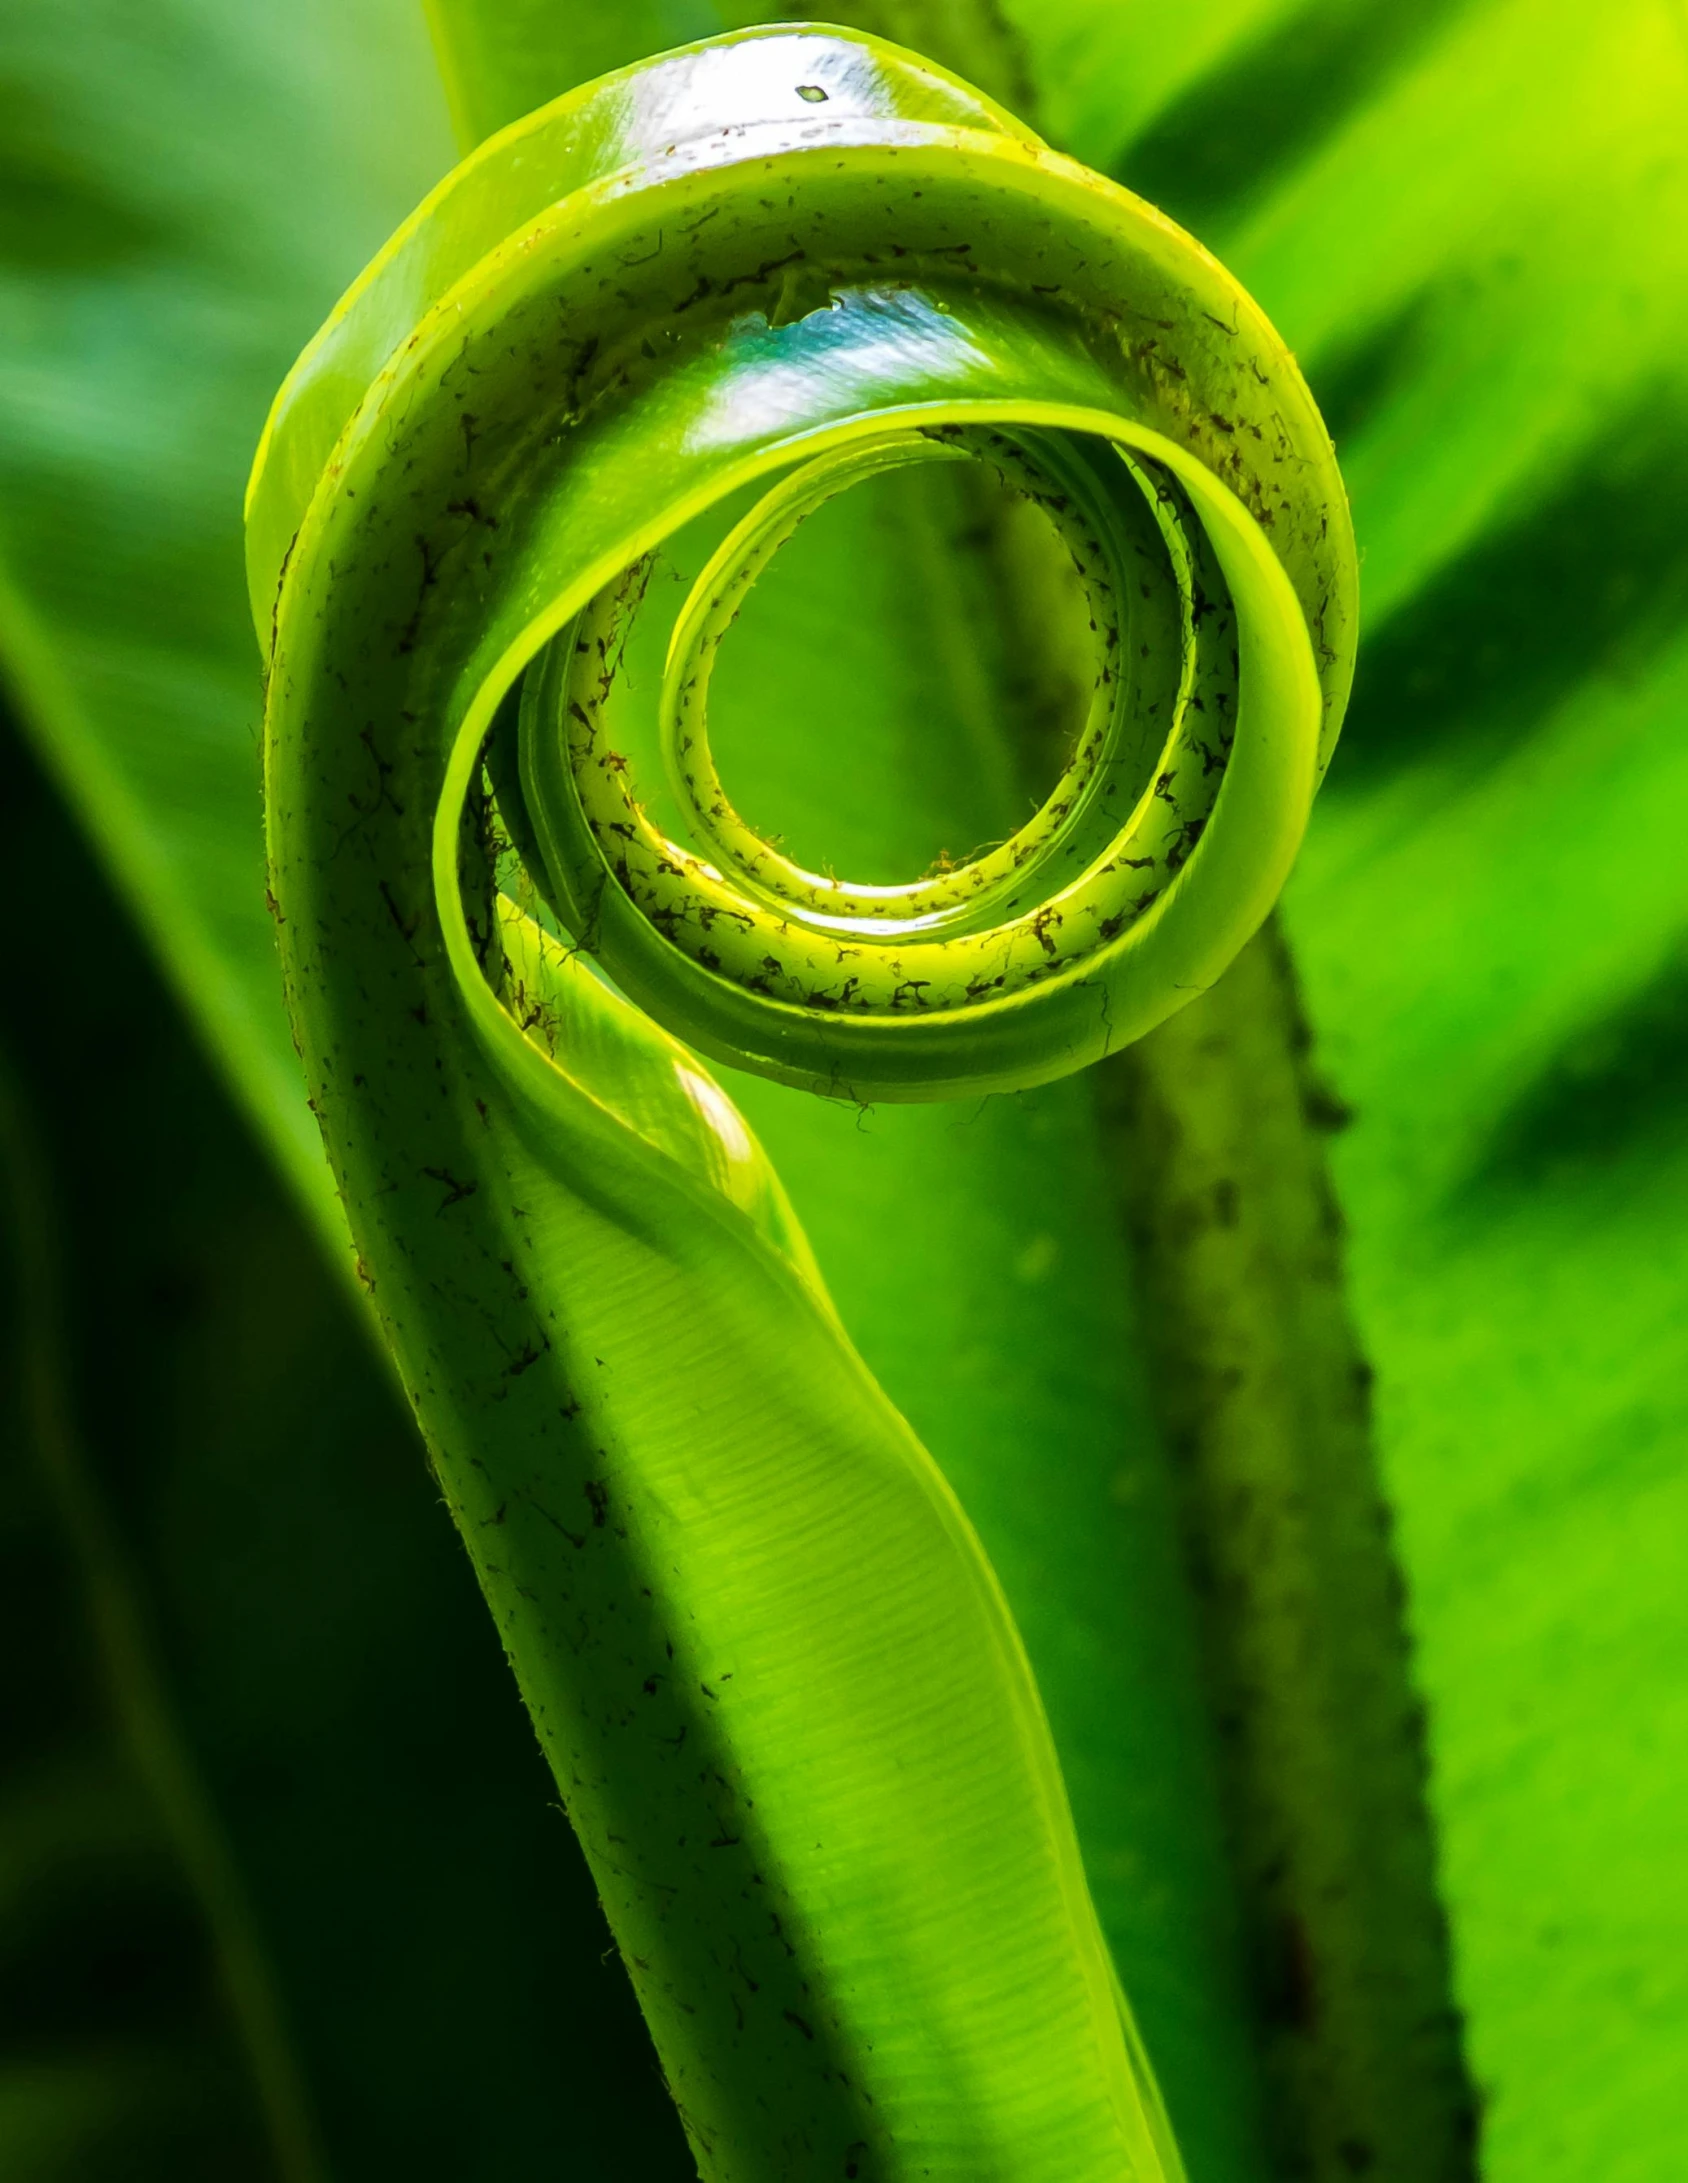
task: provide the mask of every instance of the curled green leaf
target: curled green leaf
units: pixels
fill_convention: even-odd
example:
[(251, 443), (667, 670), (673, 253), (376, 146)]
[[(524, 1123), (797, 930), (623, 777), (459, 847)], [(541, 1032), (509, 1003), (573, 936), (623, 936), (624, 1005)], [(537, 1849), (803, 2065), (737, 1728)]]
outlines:
[[(1330, 445), (1288, 353), (1222, 268), (1150, 208), (1050, 152), (977, 92), (891, 46), (835, 32), (780, 30), (710, 42), (589, 85), (489, 141), (434, 193), (342, 303), (277, 398), (248, 502), (253, 611), (270, 655), (267, 762), (272, 883), (294, 1024), (367, 1279), (615, 1929), (705, 2176), (1059, 2179), (1174, 2176), (1178, 2162), (1090, 1906), (1048, 1729), (997, 1584), (942, 1478), (850, 1350), (771, 1168), (696, 1051), (839, 1096), (929, 1098), (1043, 1082), (1143, 1033), (1212, 981), (1260, 923), (1286, 874), (1348, 690), (1353, 630), (1353, 545)], [(1048, 516), (1091, 610), (1093, 702), (1054, 790), (1011, 840), (916, 881), (872, 885), (801, 867), (733, 810), (707, 751), (709, 673), (749, 586), (807, 512), (889, 467), (978, 461)], [(669, 645), (660, 734), (690, 845), (651, 819), (609, 708), (647, 561), (681, 526), (708, 518), (722, 533)], [(513, 842), (539, 899), (499, 892)]]

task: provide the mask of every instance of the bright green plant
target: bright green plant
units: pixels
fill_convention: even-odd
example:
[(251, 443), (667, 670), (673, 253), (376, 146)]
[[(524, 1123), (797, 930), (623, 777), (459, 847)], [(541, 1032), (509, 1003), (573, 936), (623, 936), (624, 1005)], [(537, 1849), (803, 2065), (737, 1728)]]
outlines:
[[(527, 920), (460, 894), (464, 804), (500, 701), (553, 630), (503, 794), (565, 927), (703, 1047), (853, 1097), (1018, 1087), (1128, 1040), (1217, 973), (1264, 913), (1304, 819), (1321, 717), (1308, 625), (1344, 627), (1353, 585), (1326, 445), (1276, 345), (1237, 293), (1135, 207), (1033, 154), (962, 88), (864, 41), (777, 35), (684, 53), (554, 107), (464, 167), (364, 282), (285, 391), (252, 497), (254, 602), (272, 634), (270, 799), (275, 897), (299, 1029), (365, 1267), (637, 1981), (693, 2142), (708, 2173), (788, 2172), (795, 2164), (1065, 2174), (1159, 2168), (1131, 2069), (1035, 1697), (976, 1547), (853, 1365), (772, 1181), (725, 1097)], [(930, 881), (870, 894), (797, 871), (730, 817), (705, 752), (704, 668), (758, 565), (806, 512), (857, 478), (967, 452), (1002, 462), (1058, 517), (1099, 628), (1096, 714), (1043, 809), (1010, 845)], [(604, 729), (629, 580), (666, 536), (768, 467), (803, 464), (734, 529), (698, 579), (664, 678), (670, 762), (734, 888), (651, 828)], [(1303, 567), (1303, 610), (1259, 529), (1184, 447), (1244, 431), (1270, 454), (1226, 468)], [(992, 299), (961, 237), (982, 222), (1013, 271)], [(1163, 327), (1114, 363), (1090, 355), (1129, 311)], [(660, 282), (596, 307), (605, 255)], [(1180, 471), (1207, 526), (1212, 569), (1178, 517)], [(349, 439), (336, 441), (368, 366), (386, 366)], [(472, 619), (435, 571), (468, 560)], [(418, 316), (395, 371), (393, 292)], [(330, 487), (305, 513), (302, 491), (331, 449)], [(661, 364), (619, 395), (632, 347)], [(507, 389), (487, 383), (487, 356), (519, 360)], [(564, 385), (561, 420), (526, 389)], [(396, 744), (358, 721), (411, 720)]]
[[(1352, 674), (1353, 550), (1328, 442), (1287, 355), (1237, 287), (1155, 214), (1037, 146), (958, 82), (865, 38), (781, 31), (680, 51), (549, 106), (466, 161), (356, 287), (281, 394), (249, 499), (253, 608), (270, 645), (267, 778), (273, 897), (296, 1032), (369, 1287), (588, 1857), (705, 2175), (1162, 2176), (1178, 2168), (1117, 2001), (1037, 1696), (990, 1571), (938, 1474), (858, 1366), (767, 1164), (721, 1089), (496, 888), (477, 785), (495, 723), (529, 669), (497, 802), (567, 938), (695, 1047), (836, 1096), (921, 1098), (1023, 1088), (1130, 1042), (1216, 978), (1263, 918), (1285, 873)], [(831, 496), (895, 466), (992, 463), (1051, 518), (1084, 588), (1095, 652), (1092, 713), (1044, 806), (1006, 843), (911, 884), (876, 888), (801, 870), (734, 815), (708, 756), (705, 698), (715, 654), (772, 551)], [(608, 714), (631, 603), (670, 536), (779, 472), (708, 560), (676, 625), (662, 688), (665, 757), (707, 863), (650, 820)]]
[[(1211, 997), (1103, 1068), (1018, 1098), (860, 1115), (747, 1078), (722, 1080), (771, 1150), (853, 1339), (956, 1485), (1026, 1633), (1094, 1892), (1194, 2175), (1263, 2173), (1251, 2048), (1275, 2123), (1340, 2178), (1361, 2158), (1419, 2176), (1468, 2157), (1399, 2120), (1420, 2109), (1458, 2121), (1445, 2055), (1431, 2100), (1374, 2068), (1412, 2043), (1384, 1986), (1409, 1954), (1414, 1994), (1443, 1992), (1415, 1762), (1319, 1131), (1358, 1117), (1335, 1141), (1357, 1313), (1430, 1709), (1433, 1789), (1488, 2175), (1674, 2173), (1682, 2021), (1674, 1820), (1679, 1804), (1682, 113), (1680, 25), (1661, 0), (1612, 8), (905, 4), (852, 13), (982, 84), (1052, 141), (1117, 176), (1213, 244), (1297, 349), (1338, 437), (1366, 555), (1367, 658), (1351, 727), (1287, 904), (1320, 1048), (1341, 1099), (1297, 1050), (1297, 1005), (1275, 940), (1250, 949)], [(379, 0), (271, 23), (222, 0), (167, 0), (143, 22), (98, 0), (1, 22), (8, 120), (0, 374), (9, 689), (214, 1049), (330, 1236), (337, 1216), (275, 998), (258, 877), (250, 632), (239, 627), (238, 476), (286, 359), (359, 263), (450, 161), (425, 54), (406, 9)], [(277, 1643), (290, 1623), (379, 1662), (354, 1737), (337, 1670), (278, 1686), (237, 1618), (220, 1623), (218, 1680), (234, 1702), (205, 1710), (208, 1654), (166, 1654), (176, 1696), (253, 1891), (331, 2157), (379, 2173), (416, 2081), (429, 2127), (410, 2131), (407, 2172), (665, 2172), (584, 2020), (520, 2060), (523, 2031), (564, 1995), (603, 1991), (597, 1948), (533, 1917), (528, 1948), (500, 1911), (523, 1819), (516, 1790), (478, 1834), (448, 1760), (405, 1805), (400, 1780), (413, 1636), (394, 1650), (392, 1498), (352, 1518), (363, 1451), (321, 1338), (293, 1364), (300, 1425), (222, 1408), (226, 1352), (201, 1344), (198, 1395), (137, 1415), (121, 1521), (139, 1527), (144, 1577), (163, 1597), (210, 1599), (267, 1537)], [(720, 656), (713, 723), (727, 781), (802, 859), (885, 877), (1017, 824), (1052, 778), (1038, 687), (1059, 680), (1074, 600), (969, 463), (886, 479), (812, 515), (764, 573)], [(63, 849), (18, 857), (19, 983), (51, 1004), (8, 1023), (91, 1219), (142, 1199), (175, 1218), (191, 1100), (146, 1109), (153, 1134), (117, 1159), (139, 1022), (110, 916)], [(437, 11), (465, 145), (603, 69), (744, 20), (717, 5)], [(9, 2073), (0, 2089), (6, 2156), (46, 2176), (108, 2126), (132, 2177), (143, 2081), (156, 2108), (169, 2073), (103, 2050), (61, 2085)], [(656, 712), (651, 651), (716, 542), (671, 541), (610, 701), (643, 791), (678, 827), (624, 697)], [(236, 1718), (340, 1796), (312, 1863), (302, 1805), (227, 1757)], [(6, 1965), (29, 1842), (89, 1832), (3, 1780)], [(855, 732), (850, 779), (803, 780), (761, 720), (811, 714), (822, 741)], [(83, 1400), (146, 1352), (68, 1311)], [(1156, 1430), (1178, 1456), (1179, 1501), (1203, 1585), (1197, 1674)], [(344, 1538), (366, 1605), (319, 1606), (309, 1540)], [(1262, 1991), (1237, 1977), (1227, 1863), (1265, 1937)], [(265, 1521), (214, 1520), (232, 1450), (261, 1478)], [(390, 1940), (347, 1945), (330, 1981), (319, 1938), (392, 1896)], [(265, 1268), (281, 1327), (310, 1284), (297, 1252)], [(492, 753), (500, 815), (519, 821), (519, 732)], [(184, 1497), (177, 1445), (204, 1442), (198, 1492)], [(1203, 1715), (1226, 1731), (1216, 1791)]]

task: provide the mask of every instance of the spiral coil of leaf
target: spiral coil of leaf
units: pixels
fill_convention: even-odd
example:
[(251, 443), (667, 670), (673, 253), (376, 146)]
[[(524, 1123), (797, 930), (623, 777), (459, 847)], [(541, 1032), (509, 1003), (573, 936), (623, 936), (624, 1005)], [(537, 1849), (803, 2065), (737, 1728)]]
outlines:
[[(894, 47), (834, 31), (772, 30), (687, 48), (584, 88), (493, 138), (442, 184), (348, 294), (278, 395), (247, 502), (250, 596), (269, 665), (265, 772), (272, 891), (295, 1034), (368, 1283), (648, 2017), (702, 2170), (716, 2183), (797, 2172), (1015, 2183), (1164, 2183), (1179, 2161), (1095, 1921), (1049, 1730), (1001, 1592), (944, 1480), (849, 1348), (769, 1164), (693, 1048), (829, 1094), (914, 1099), (1041, 1082), (1140, 1035), (1216, 976), (1266, 913), (1290, 863), (1348, 690), (1355, 589), (1351, 535), (1329, 441), (1283, 345), (1219, 267), (1160, 215), (1047, 150), (977, 92)], [(909, 465), (979, 464), (1049, 518), (1092, 622), (1092, 701), (1055, 787), (1010, 839), (920, 880), (862, 886), (788, 859), (733, 810), (708, 748), (710, 675), (737, 610), (793, 529), (838, 492)], [(692, 845), (654, 825), (615, 736), (614, 667), (652, 555), (696, 517), (730, 518), (677, 623), (662, 688), (661, 745)], [(495, 805), (568, 944), (496, 893)]]
[[(1201, 249), (1138, 201), (1050, 153), (975, 92), (873, 40), (776, 32), (693, 50), (572, 97), (493, 141), (434, 196), (359, 285), (282, 390), (254, 482), (254, 606), (264, 620), (310, 495), (356, 446), (358, 401), (392, 419), (392, 379), (445, 430), (439, 473), (500, 477), (497, 508), (478, 482), (415, 536), (424, 588), (483, 547), (472, 591), (503, 593), (475, 648), (490, 673), (463, 687), (462, 758), (479, 750), (503, 691), (525, 670), (517, 833), (539, 853), (533, 877), (571, 935), (656, 1019), (710, 1055), (853, 1097), (929, 1098), (1040, 1082), (1136, 1037), (1213, 980), (1258, 925), (1286, 876), (1347, 693), (1353, 619), (1352, 537), (1329, 443), (1293, 364), (1256, 309)], [(708, 752), (707, 695), (715, 654), (753, 583), (800, 521), (834, 495), (895, 467), (979, 460), (1048, 515), (1080, 574), (1094, 634), (1094, 701), (1053, 792), (1011, 839), (922, 881), (869, 887), (794, 866), (731, 808)], [(664, 756), (696, 844), (673, 842), (651, 819), (602, 713), (647, 559), (685, 521), (754, 479), (768, 488), (711, 559), (676, 624), (663, 693)], [(456, 796), (437, 837), (456, 842)]]

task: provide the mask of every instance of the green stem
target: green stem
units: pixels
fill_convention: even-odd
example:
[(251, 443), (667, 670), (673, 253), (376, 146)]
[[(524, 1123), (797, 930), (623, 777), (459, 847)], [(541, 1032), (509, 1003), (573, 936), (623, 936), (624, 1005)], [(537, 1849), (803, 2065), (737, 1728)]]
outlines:
[[(1464, 2066), (1426, 1794), (1422, 1709), (1413, 1684), (1402, 1596), (1365, 1396), (1370, 1376), (1347, 1310), (1337, 1209), (1322, 1141), (1342, 1112), (1315, 1077), (1288, 947), (1275, 917), (1215, 988), (1094, 1074), (1105, 1159), (1118, 1177), (1152, 1355), (1149, 1382), (1178, 1484), (1186, 1551), (1222, 1749), (1222, 1788), (1243, 1920), (1252, 1937), (1256, 2021), (1277, 2173), (1310, 2183), (1343, 2183), (1356, 2173), (1399, 2183), (1466, 2183), (1475, 2174), (1475, 2098)], [(1061, 719), (1070, 719), (1071, 662), (1049, 639), (1062, 625), (1048, 586), (1059, 565), (1000, 513), (981, 527), (1016, 680), (1007, 690), (1030, 762), (1047, 761)]]
[(1369, 1382), (1343, 1295), (1342, 1228), (1320, 1141), (1342, 1114), (1315, 1075), (1289, 957), (1276, 923), (1268, 926), (1214, 989), (1097, 1074), (1101, 1110), (1138, 1254), (1158, 1399), (1179, 1489), (1225, 1764), (1231, 1834), (1256, 1958), (1261, 2036), (1282, 2173), (1320, 2183), (1466, 2183), (1474, 2171), (1475, 2106), (1463, 2066), (1425, 1792), (1424, 1714), (1413, 1689), (1400, 1577), (1370, 1431)]

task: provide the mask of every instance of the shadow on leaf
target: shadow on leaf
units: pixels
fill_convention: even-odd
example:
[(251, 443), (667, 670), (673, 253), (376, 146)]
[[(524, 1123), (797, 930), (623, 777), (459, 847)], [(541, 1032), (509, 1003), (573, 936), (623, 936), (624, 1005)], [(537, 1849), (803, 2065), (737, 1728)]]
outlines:
[(1236, 51), (1222, 66), (1202, 77), (1123, 152), (1115, 167), (1117, 178), (1199, 234), (1235, 218), (1404, 67), (1468, 4), (1468, 0), (1423, 0), (1414, 8), (1381, 9), (1351, 0), (1315, 0)]
[(1680, 629), (1688, 609), (1688, 438), (1677, 418), (1650, 408), (1636, 412), (1589, 451), (1547, 496), (1488, 534), (1446, 566), (1422, 594), (1393, 615), (1361, 649), (1354, 700), (1330, 787), (1337, 795), (1373, 786), (1420, 761), (1463, 754), (1478, 766), (1513, 750), (1580, 681), (1636, 674)]
[(89, 159), (61, 112), (50, 105), (33, 86), (0, 77), (0, 262), (61, 275), (110, 270), (141, 256), (159, 240), (162, 229), (119, 178)]
[(1681, 1144), (1688, 1135), (1688, 950), (1681, 949), (1654, 978), (1572, 1035), (1502, 1115), (1457, 1186), (1455, 1198), (1482, 1207), (1578, 1182), (1596, 1183), (1644, 1155), (1653, 1158)]

